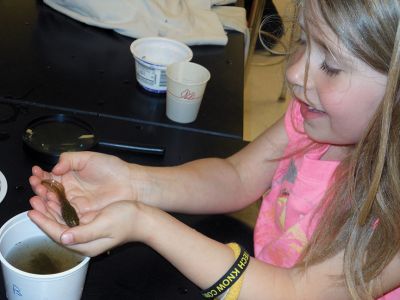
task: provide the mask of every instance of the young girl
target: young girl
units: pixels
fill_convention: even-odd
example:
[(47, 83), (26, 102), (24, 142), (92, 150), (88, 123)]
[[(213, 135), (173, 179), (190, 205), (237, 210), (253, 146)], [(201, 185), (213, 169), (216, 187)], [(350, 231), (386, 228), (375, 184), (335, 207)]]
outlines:
[[(96, 153), (65, 153), (50, 174), (35, 166), (30, 182), (37, 196), (31, 199), (32, 210), (28, 216), (56, 240), (82, 253), (93, 256), (119, 244), (131, 241), (141, 241), (155, 249), (202, 289), (205, 298), (248, 299), (378, 299), (400, 299), (400, 242), (400, 134), (399, 77), (400, 55), (399, 0), (299, 0), (299, 23), (302, 30), (298, 48), (290, 60), (287, 75), (294, 97), (285, 116), (244, 149), (225, 160), (212, 158), (195, 161), (177, 167), (159, 168), (129, 164), (113, 157)], [(236, 244), (225, 245), (204, 236), (176, 220), (165, 211), (192, 213), (225, 213), (238, 210), (257, 200), (264, 193), (263, 200), (254, 235), (255, 258), (249, 259)], [(67, 197), (78, 212), (80, 225), (69, 229), (60, 218), (60, 208), (53, 193), (49, 192), (40, 182), (48, 177), (63, 182)], [(236, 280), (228, 281), (229, 274)]]

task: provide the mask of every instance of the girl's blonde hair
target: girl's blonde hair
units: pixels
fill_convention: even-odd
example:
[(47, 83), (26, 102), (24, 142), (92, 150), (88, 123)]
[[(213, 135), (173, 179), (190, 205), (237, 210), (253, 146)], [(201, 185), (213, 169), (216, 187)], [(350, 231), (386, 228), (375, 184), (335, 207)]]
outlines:
[(372, 290), (379, 293), (379, 275), (400, 250), (400, 96), (399, 89), (400, 55), (400, 0), (298, 0), (298, 4), (302, 9), (306, 26), (318, 26), (315, 20), (321, 17), (343, 44), (352, 54), (379, 72), (388, 75), (388, 79), (385, 96), (361, 139), (349, 157), (342, 161), (335, 174), (335, 181), (320, 207), (324, 210), (324, 215), (319, 224), (298, 265), (307, 266), (318, 263), (344, 250), (344, 261), (343, 266), (345, 282), (353, 299), (373, 299)]

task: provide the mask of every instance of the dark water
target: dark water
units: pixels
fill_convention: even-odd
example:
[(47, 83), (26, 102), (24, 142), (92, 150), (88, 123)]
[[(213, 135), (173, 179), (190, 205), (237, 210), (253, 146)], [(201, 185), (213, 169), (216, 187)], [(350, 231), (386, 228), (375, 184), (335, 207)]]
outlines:
[(79, 264), (84, 258), (84, 257), (59, 245), (46, 237), (41, 236), (30, 238), (15, 245), (6, 256), (6, 260), (15, 267), (21, 270), (29, 273), (45, 275), (46, 274), (53, 274), (62, 272), (72, 268)]

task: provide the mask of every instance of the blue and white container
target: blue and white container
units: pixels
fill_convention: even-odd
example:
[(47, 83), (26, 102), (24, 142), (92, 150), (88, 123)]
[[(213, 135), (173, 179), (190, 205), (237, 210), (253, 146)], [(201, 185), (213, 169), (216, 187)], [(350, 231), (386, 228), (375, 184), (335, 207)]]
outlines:
[(135, 59), (136, 79), (143, 88), (151, 92), (158, 93), (166, 93), (166, 70), (167, 66), (173, 63), (184, 61), (190, 61), (193, 56), (193, 52), (188, 46), (181, 42), (172, 39), (160, 37), (148, 37), (135, 40), (130, 46), (130, 50)]

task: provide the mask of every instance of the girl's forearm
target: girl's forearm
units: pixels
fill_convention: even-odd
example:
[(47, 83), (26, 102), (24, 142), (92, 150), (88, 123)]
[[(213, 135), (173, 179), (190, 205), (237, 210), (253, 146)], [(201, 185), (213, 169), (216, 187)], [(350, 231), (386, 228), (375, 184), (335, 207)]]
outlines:
[(209, 287), (223, 275), (229, 268), (235, 260), (234, 254), (228, 246), (207, 237), (196, 231), (165, 212), (154, 208), (149, 208), (146, 214), (146, 226), (148, 234), (144, 243), (151, 247), (175, 266), (181, 273), (198, 286), (203, 289)]
[(131, 181), (134, 186), (133, 189), (138, 190), (138, 200), (147, 204), (158, 207), (164, 210), (170, 211), (190, 213), (221, 213), (237, 210), (249, 204), (251, 200), (246, 197), (241, 179), (234, 167), (227, 160), (215, 158), (209, 158), (194, 161), (175, 167), (164, 167), (160, 168), (156, 167), (135, 166), (132, 170), (133, 175)]
[(227, 159), (210, 158), (193, 161), (176, 167), (167, 167), (160, 168), (131, 165), (131, 176), (132, 190), (137, 192), (136, 200), (170, 211), (193, 213), (222, 213), (236, 211), (256, 201), (269, 187), (277, 166), (277, 158), (281, 157), (287, 144), (287, 140), (283, 118), (275, 124), (254, 141)]

